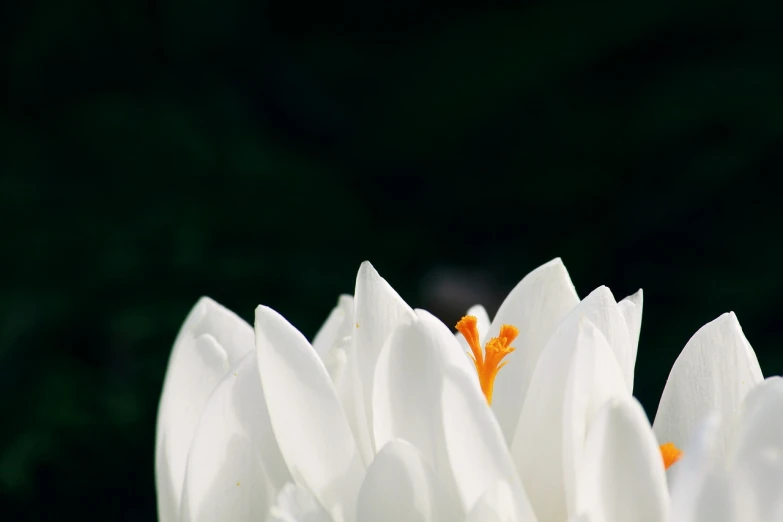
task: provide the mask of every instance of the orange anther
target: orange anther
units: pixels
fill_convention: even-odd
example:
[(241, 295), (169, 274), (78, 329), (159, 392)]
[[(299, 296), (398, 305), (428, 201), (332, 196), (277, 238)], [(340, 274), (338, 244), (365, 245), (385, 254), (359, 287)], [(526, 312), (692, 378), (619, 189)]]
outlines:
[(483, 352), (481, 351), (480, 339), (477, 327), (477, 318), (472, 316), (465, 316), (457, 323), (456, 328), (465, 338), (472, 352), (471, 357), (474, 363), (479, 379), (479, 383), (489, 405), (491, 405), (495, 377), (500, 369), (507, 363), (502, 361), (505, 356), (515, 350), (510, 345), (519, 333), (518, 329), (510, 325), (502, 325), (498, 336), (489, 340)]
[(660, 450), (662, 457), (665, 469), (667, 469), (681, 458), (683, 452), (678, 448), (671, 442), (667, 442), (667, 443), (660, 445)]

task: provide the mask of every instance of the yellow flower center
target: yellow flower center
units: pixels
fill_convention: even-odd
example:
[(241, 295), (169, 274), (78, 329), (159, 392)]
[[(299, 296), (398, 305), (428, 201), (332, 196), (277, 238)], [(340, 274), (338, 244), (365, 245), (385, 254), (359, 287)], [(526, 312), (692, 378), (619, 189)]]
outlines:
[(681, 458), (683, 452), (678, 448), (671, 442), (667, 442), (667, 443), (660, 445), (660, 449), (665, 469), (667, 469)]
[(502, 325), (498, 337), (493, 338), (488, 341), (483, 351), (480, 344), (480, 339), (477, 327), (477, 318), (473, 316), (465, 316), (457, 323), (456, 328), (465, 338), (471, 350), (470, 356), (474, 363), (478, 376), (480, 385), (488, 403), (491, 405), (494, 382), (498, 372), (507, 362), (501, 362), (504, 357), (515, 350), (510, 344), (517, 336), (519, 332), (516, 327), (509, 325)]

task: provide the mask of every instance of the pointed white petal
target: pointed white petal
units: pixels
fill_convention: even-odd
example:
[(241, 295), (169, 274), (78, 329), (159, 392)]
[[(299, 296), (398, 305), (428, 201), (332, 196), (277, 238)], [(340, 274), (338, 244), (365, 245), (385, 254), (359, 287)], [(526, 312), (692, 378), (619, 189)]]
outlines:
[(402, 440), (394, 440), (385, 445), (378, 454), (368, 470), (359, 494), (357, 509), (357, 520), (377, 522), (397, 522), (401, 521), (422, 522), (455, 520), (462, 515), (457, 509), (456, 502), (444, 492), (429, 464), (425, 463), (414, 446)]
[(480, 497), (468, 514), (466, 518), (466, 522), (521, 522), (517, 517), (516, 509), (514, 501), (512, 489), (509, 484), (503, 481), (499, 481), (486, 490), (484, 494)]
[(624, 380), (611, 348), (603, 335), (592, 322), (584, 318), (580, 322), (576, 350), (571, 362), (565, 393), (563, 424), (563, 471), (568, 513), (572, 514), (576, 513), (576, 484), (582, 465), (588, 428), (594, 421), (602, 406), (611, 398), (628, 396)]
[(179, 515), (179, 507), (185, 475), (187, 454), (200, 417), (209, 397), (233, 363), (253, 349), (253, 332), (248, 324), (231, 312), (205, 296), (192, 309), (182, 327), (174, 344), (166, 373), (158, 414), (156, 441), (156, 479), (159, 518), (163, 522), (177, 522)]
[(501, 431), (494, 416), (488, 406), (478, 384), (478, 379), (467, 375), (462, 371), (452, 367), (446, 369), (442, 397), (442, 409), (447, 453), (457, 486), (457, 490), (465, 510), (472, 507), (488, 487), (500, 481), (508, 483), (512, 490), (516, 520), (528, 522), (536, 520), (526, 493), (521, 484), (515, 470)]
[(642, 407), (634, 398), (627, 397), (610, 400), (599, 413), (587, 437), (584, 462), (579, 480), (577, 496), (577, 512), (590, 514), (594, 518), (612, 522), (625, 522), (632, 520), (639, 522), (665, 522), (669, 507), (669, 498), (663, 464), (657, 443)]
[(502, 303), (488, 331), (479, 329), (484, 340), (497, 336), (503, 324), (511, 324), (519, 329), (519, 335), (513, 344), (517, 350), (507, 358), (508, 363), (498, 375), (495, 382), (492, 407), (508, 444), (512, 441), (524, 399), (539, 357), (547, 342), (565, 316), (578, 304), (579, 299), (565, 267), (559, 257), (532, 271), (519, 282)]
[(356, 496), (364, 471), (353, 437), (333, 386), (323, 365), (303, 335), (272, 309), (260, 305), (256, 310), (255, 328), (259, 371), (273, 429), (286, 463), (297, 484), (312, 491), (323, 505), (331, 512), (354, 513)]
[(417, 310), (413, 322), (399, 325), (383, 348), (376, 371), (374, 394), (374, 431), (376, 448), (394, 439), (403, 439), (414, 445), (450, 491), (454, 489), (450, 465), (445, 451), (444, 432), (441, 410), (441, 394), (445, 368), (453, 366), (467, 376), (476, 379), (475, 372), (448, 328), (428, 312)]
[[(719, 413), (727, 426), (731, 426), (748, 391), (762, 380), (762, 375), (754, 352), (746, 339), (734, 313), (727, 313), (704, 326), (691, 338), (674, 364), (663, 392), (653, 426), (660, 443), (672, 442), (679, 447), (689, 441), (696, 426), (712, 413)], [(719, 455), (725, 455), (731, 430), (724, 430), (717, 441)]]
[(376, 366), (382, 347), (399, 323), (414, 321), (415, 315), (413, 311), (394, 290), (375, 270), (370, 263), (365, 261), (360, 267), (357, 277), (355, 293), (354, 312), (355, 323), (352, 338), (357, 363), (355, 369), (358, 373), (358, 388), (355, 394), (357, 416), (359, 425), (357, 443), (364, 461), (369, 462), (375, 453), (372, 431), (373, 422), (372, 415), (373, 381)]
[(353, 323), (353, 296), (344, 294), (339, 297), (337, 306), (333, 308), (325, 322), (316, 334), (313, 340), (312, 345), (322, 360), (326, 359), (327, 355), (332, 349), (344, 337), (351, 334)]
[(626, 323), (629, 333), (630, 343), (630, 356), (632, 369), (634, 368), (638, 350), (638, 346), (642, 322), (643, 300), (643, 292), (641, 288), (639, 291), (632, 295), (627, 297), (618, 303), (621, 312), (626, 321)]
[[(624, 316), (619, 306), (616, 302), (610, 290), (606, 287), (602, 286), (593, 291), (590, 295), (589, 304), (585, 305), (581, 303), (582, 313), (596, 325), (606, 338), (612, 348), (623, 375), (629, 392), (633, 391), (635, 357), (632, 353), (632, 345), (629, 330)], [(589, 300), (585, 299), (583, 303)]]
[(269, 512), (266, 522), (333, 522), (332, 518), (309, 490), (292, 484), (287, 484), (279, 493), (276, 503)]
[(579, 344), (580, 322), (587, 320), (595, 325), (612, 347), (615, 357), (622, 346), (627, 347), (627, 329), (621, 315), (608, 289), (601, 287), (590, 294), (571, 311), (550, 339), (540, 357), (528, 389), (511, 449), (515, 464), (539, 520), (565, 520), (567, 516), (565, 489), (563, 445), (565, 394), (572, 360)]
[(270, 423), (257, 366), (256, 353), (252, 351), (225, 377), (209, 399), (202, 415), (189, 453), (182, 504), (182, 520), (192, 522), (221, 522), (225, 520), (262, 520), (272, 504), (274, 492), (292, 480), (281, 454)]

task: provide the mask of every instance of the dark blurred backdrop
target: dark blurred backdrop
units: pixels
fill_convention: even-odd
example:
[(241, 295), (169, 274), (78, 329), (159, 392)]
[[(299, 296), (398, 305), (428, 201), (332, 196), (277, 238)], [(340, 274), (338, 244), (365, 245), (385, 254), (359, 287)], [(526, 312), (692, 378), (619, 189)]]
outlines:
[(555, 256), (563, 257), (581, 296), (604, 283), (620, 298), (644, 287), (645, 306), (635, 391), (652, 417), (671, 364), (694, 331), (726, 310), (735, 310), (767, 376), (783, 372), (783, 334), (779, 323), (783, 221), (775, 182), (783, 157), (782, 3), (732, 4), (716, 1), (644, 5), (620, 0), (589, 6), (567, 1), (439, 7), (403, 0), (390, 4), (221, 1), (43, 0), (1, 4), (2, 73), (0, 116), (0, 416), (0, 517), (7, 520), (155, 521), (153, 469), (154, 420), (169, 349), (183, 318), (199, 296), (206, 293), (251, 321), (255, 304), (270, 304), (311, 337), (342, 292), (352, 292), (356, 268), (368, 258), (411, 305), (431, 309), (450, 323), (477, 298), (492, 310), (526, 272)]

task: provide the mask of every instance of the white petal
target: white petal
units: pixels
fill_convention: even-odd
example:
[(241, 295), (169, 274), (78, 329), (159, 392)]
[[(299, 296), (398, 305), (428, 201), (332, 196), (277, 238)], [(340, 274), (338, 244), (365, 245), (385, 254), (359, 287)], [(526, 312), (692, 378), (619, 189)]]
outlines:
[(606, 316), (619, 316), (620, 326), (625, 332), (627, 342), (627, 329), (608, 289), (601, 287), (590, 294), (571, 311), (551, 338), (539, 359), (527, 393), (511, 448), (511, 452), (525, 488), (540, 520), (565, 520), (567, 516), (565, 490), (563, 446), (565, 395), (571, 363), (579, 343), (581, 321), (588, 320), (594, 324), (611, 344), (608, 334), (613, 334), (616, 341), (623, 338), (614, 326), (618, 319)]
[(747, 395), (742, 405), (741, 411), (736, 424), (736, 449), (734, 453), (735, 460), (741, 460), (754, 452), (771, 448), (783, 452), (783, 378), (775, 376), (765, 380), (751, 390)]
[(517, 517), (513, 494), (511, 487), (505, 481), (499, 481), (487, 490), (478, 500), (470, 511), (466, 518), (466, 522), (519, 522)]
[[(660, 443), (671, 442), (680, 447), (690, 440), (696, 426), (712, 413), (719, 413), (727, 426), (732, 426), (746, 393), (763, 379), (754, 351), (744, 336), (735, 315), (728, 313), (702, 327), (689, 341), (674, 364), (663, 392), (653, 427)], [(724, 430), (717, 441), (719, 455), (725, 455), (731, 430)]]
[(638, 346), (642, 322), (643, 300), (643, 292), (641, 288), (639, 291), (632, 295), (627, 297), (618, 303), (621, 312), (626, 321), (630, 339), (630, 351), (631, 367), (634, 368), (638, 350)]
[(624, 380), (611, 348), (603, 335), (592, 322), (584, 318), (580, 322), (580, 332), (577, 339), (577, 346), (571, 362), (565, 393), (563, 435), (563, 462), (564, 480), (567, 504), (569, 514), (576, 514), (576, 484), (582, 465), (588, 428), (594, 421), (602, 406), (611, 398), (628, 396)]
[(417, 316), (412, 323), (399, 325), (383, 348), (377, 367), (374, 391), (374, 431), (376, 448), (394, 439), (403, 439), (414, 445), (435, 471), (449, 492), (455, 488), (445, 447), (441, 408), (441, 395), (445, 368), (453, 367), (467, 376), (477, 380), (469, 362), (448, 328), (428, 312), (417, 310)]
[(443, 402), (442, 408), (447, 452), (463, 507), (466, 511), (475, 504), (488, 487), (500, 481), (508, 483), (512, 490), (516, 520), (527, 522), (536, 520), (525, 491), (522, 487), (496, 419), (487, 405), (476, 378), (469, 377), (463, 372), (453, 367), (446, 369), (442, 398)]
[(385, 445), (378, 454), (368, 470), (363, 484), (360, 490), (357, 506), (357, 520), (377, 522), (431, 522), (455, 520), (459, 516), (455, 500), (448, 497), (437, 481), (434, 472), (428, 464), (424, 462), (415, 447), (403, 440), (394, 440)]
[(473, 306), (467, 311), (466, 315), (471, 316), (475, 316), (477, 319), (477, 327), (480, 335), (480, 339), (483, 344), (487, 338), (491, 325), (489, 316), (485, 308), (482, 305), (478, 304)]
[(712, 475), (716, 475), (720, 464), (716, 456), (718, 434), (721, 428), (720, 417), (712, 414), (702, 421), (691, 438), (683, 448), (683, 457), (668, 470), (671, 495), (671, 515), (670, 519), (674, 522), (694, 522), (698, 520), (697, 514), (705, 498), (704, 492), (709, 490), (707, 483)]
[(221, 522), (225, 520), (262, 520), (272, 504), (274, 492), (292, 480), (281, 454), (273, 433), (258, 372), (256, 353), (251, 351), (220, 383), (208, 401), (201, 418), (189, 453), (182, 504), (182, 520), (193, 522)]
[[(714, 470), (705, 476), (700, 494), (697, 496), (692, 521), (697, 522), (745, 522), (756, 519), (742, 517), (738, 517), (735, 492), (732, 490), (729, 478), (723, 473)], [(681, 519), (674, 519), (679, 522)]]
[(166, 373), (158, 414), (156, 441), (156, 479), (159, 518), (163, 522), (177, 522), (179, 515), (179, 507), (185, 475), (187, 454), (200, 417), (209, 397), (233, 363), (253, 349), (253, 332), (248, 324), (231, 312), (205, 296), (192, 309), (182, 327), (174, 344)]
[(364, 472), (354, 440), (333, 386), (323, 365), (303, 335), (272, 309), (260, 305), (256, 310), (255, 328), (259, 371), (273, 429), (286, 463), (297, 484), (312, 491), (337, 520), (339, 513), (352, 515), (355, 511), (355, 500)]
[(288, 484), (279, 493), (276, 504), (271, 509), (269, 515), (266, 519), (266, 522), (332, 522), (333, 520), (311, 492), (304, 488), (299, 487), (293, 484)]
[(768, 447), (748, 453), (744, 458), (738, 462), (733, 474), (730, 487), (734, 493), (736, 509), (737, 513), (741, 513), (744, 520), (752, 520), (756, 522), (779, 522), (783, 513), (783, 452), (774, 447)]
[[(592, 518), (587, 514), (581, 513), (583, 514), (576, 515), (569, 517), (568, 522), (598, 522), (600, 521), (596, 518)], [(605, 521), (601, 521), (599, 522), (603, 522)]]
[(359, 388), (355, 392), (356, 410), (359, 423), (357, 437), (357, 443), (364, 461), (369, 462), (375, 453), (372, 431), (373, 422), (372, 415), (373, 381), (376, 366), (382, 347), (399, 323), (414, 321), (415, 315), (413, 311), (384, 279), (375, 270), (370, 263), (365, 261), (360, 267), (357, 276), (354, 307), (355, 327), (352, 338), (357, 363), (356, 367)]
[[(346, 343), (335, 345), (332, 349), (325, 353), (321, 359), (330, 378), (334, 384), (335, 388), (339, 390), (340, 385), (347, 375), (348, 361), (348, 351), (350, 347), (350, 338), (348, 338)], [(341, 404), (346, 407), (341, 398)], [(338, 390), (338, 396), (340, 395)]]
[(783, 378), (773, 377), (766, 380), (750, 391), (745, 400), (737, 427), (737, 448), (734, 453), (733, 464), (736, 468), (733, 479), (733, 489), (737, 491), (738, 511), (749, 520), (768, 522), (781, 520), (780, 516), (783, 512)]
[(664, 522), (668, 514), (669, 499), (664, 468), (657, 443), (641, 405), (634, 398), (611, 399), (600, 412), (587, 437), (584, 462), (578, 485), (577, 500), (578, 512), (590, 514), (594, 518), (610, 522)]
[(344, 337), (352, 333), (353, 319), (353, 296), (343, 294), (339, 297), (337, 306), (332, 309), (326, 321), (318, 331), (313, 339), (312, 345), (323, 361), (333, 347)]
[(517, 350), (507, 358), (508, 363), (498, 374), (494, 386), (492, 409), (497, 417), (507, 443), (512, 441), (527, 390), (539, 357), (547, 342), (565, 316), (578, 304), (579, 299), (565, 267), (559, 257), (532, 271), (519, 282), (502, 303), (490, 327), (489, 332), (478, 330), (485, 340), (497, 336), (503, 324), (511, 324), (519, 329), (519, 335), (513, 345)]
[[(364, 415), (360, 417), (358, 412), (360, 404), (357, 400), (357, 395), (360, 391), (358, 363), (356, 352), (356, 347), (349, 338), (349, 343), (334, 349), (329, 357), (324, 363), (333, 380), (337, 395), (346, 417), (347, 421), (358, 447), (358, 442), (362, 433), (365, 438), (369, 436)], [(362, 456), (365, 467), (372, 461), (372, 455)]]
[(598, 288), (591, 293), (588, 305), (579, 304), (583, 314), (594, 323), (606, 338), (612, 348), (623, 375), (629, 392), (633, 392), (635, 356), (632, 352), (632, 342), (626, 320), (619, 306), (616, 302), (610, 290), (603, 286)]

